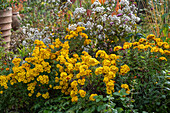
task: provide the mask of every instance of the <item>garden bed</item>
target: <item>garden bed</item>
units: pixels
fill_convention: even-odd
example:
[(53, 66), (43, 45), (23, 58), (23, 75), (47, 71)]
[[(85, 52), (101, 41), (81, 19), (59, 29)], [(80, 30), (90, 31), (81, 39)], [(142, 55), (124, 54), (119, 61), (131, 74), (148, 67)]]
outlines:
[[(21, 25), (20, 29), (16, 31), (12, 31), (11, 42), (8, 52), (5, 47), (0, 47), (0, 75), (0, 112), (35, 112), (44, 113), (48, 112), (65, 113), (84, 113), (88, 112), (95, 113), (143, 113), (147, 112), (164, 113), (168, 113), (169, 109), (169, 101), (170, 87), (169, 89), (170, 69), (169, 61), (170, 55), (170, 41), (168, 35), (169, 31), (169, 27), (168, 23), (157, 21), (160, 26), (154, 27), (153, 23), (147, 23), (150, 22), (141, 16), (137, 17), (137, 2), (125, 0), (68, 0), (67, 2), (51, 1), (42, 2), (38, 1), (23, 2), (23, 8), (20, 12), (22, 16)], [(161, 7), (158, 2), (153, 2), (155, 8)], [(161, 19), (167, 19), (166, 14)], [(159, 27), (159, 36), (156, 27)], [(142, 23), (137, 23), (142, 19)], [(166, 1), (162, 2), (166, 5)], [(1, 40), (0, 44), (4, 43)]]

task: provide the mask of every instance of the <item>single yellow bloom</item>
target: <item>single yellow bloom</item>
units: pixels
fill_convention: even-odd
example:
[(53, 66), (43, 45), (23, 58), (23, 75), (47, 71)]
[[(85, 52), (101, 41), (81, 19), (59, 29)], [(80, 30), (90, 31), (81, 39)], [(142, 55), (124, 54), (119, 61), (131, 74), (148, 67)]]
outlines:
[(94, 96), (97, 96), (97, 94), (91, 94), (89, 98), (91, 101), (95, 101)]
[(167, 61), (168, 60), (164, 57), (161, 57), (158, 59), (163, 60)]
[(3, 94), (3, 91), (0, 91), (0, 94)]
[(155, 35), (153, 34), (151, 34), (147, 36), (147, 40), (154, 39), (155, 39)]

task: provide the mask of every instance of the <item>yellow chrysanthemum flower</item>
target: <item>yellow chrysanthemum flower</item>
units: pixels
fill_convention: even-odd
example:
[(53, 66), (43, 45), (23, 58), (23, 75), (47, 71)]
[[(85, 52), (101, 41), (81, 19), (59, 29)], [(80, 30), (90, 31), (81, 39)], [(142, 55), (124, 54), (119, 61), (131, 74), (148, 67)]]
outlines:
[(95, 101), (94, 96), (97, 96), (97, 94), (91, 94), (89, 98), (91, 101)]

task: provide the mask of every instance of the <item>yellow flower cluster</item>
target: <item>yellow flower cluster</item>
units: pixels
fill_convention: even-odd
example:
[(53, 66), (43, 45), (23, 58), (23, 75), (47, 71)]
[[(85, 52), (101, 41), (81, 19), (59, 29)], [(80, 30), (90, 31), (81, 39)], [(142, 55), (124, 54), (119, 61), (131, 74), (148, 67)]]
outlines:
[(124, 43), (123, 48), (120, 46), (118, 46), (114, 47), (114, 51), (117, 51), (121, 49), (127, 49), (133, 46), (133, 49), (138, 48), (138, 50), (146, 50), (144, 51), (148, 50), (149, 47), (151, 49), (150, 52), (158, 52), (162, 54), (162, 55), (166, 54), (164, 55), (170, 55), (170, 50), (169, 52), (170, 46), (167, 42), (163, 42), (160, 38), (154, 38), (156, 37), (152, 34), (149, 35), (148, 35), (146, 39), (142, 38), (138, 41), (140, 42), (135, 42), (131, 43), (127, 42)]
[[(50, 59), (54, 59), (59, 53), (66, 54), (68, 53), (69, 44), (66, 42), (64, 44), (59, 41), (59, 39), (56, 39), (53, 45), (48, 47), (54, 48), (53, 47), (53, 46), (57, 48), (61, 47), (59, 46), (64, 47), (59, 51), (61, 52), (52, 53), (50, 48), (47, 47), (42, 41), (36, 40), (35, 41), (36, 46), (33, 52), (32, 57), (28, 58), (27, 58), (24, 60), (28, 63), (24, 63), (20, 66), (21, 59), (20, 58), (16, 58), (11, 62), (14, 63), (14, 67), (12, 69), (13, 71), (14, 72), (6, 76), (0, 76), (0, 85), (6, 89), (8, 88), (7, 84), (9, 80), (11, 85), (12, 85), (18, 82), (22, 82), (27, 84), (28, 88), (26, 89), (32, 93), (27, 94), (30, 96), (33, 94), (38, 81), (39, 81), (39, 83), (43, 85), (49, 83), (49, 76), (47, 75), (41, 75), (41, 73), (49, 73), (51, 72), (51, 68), (50, 63), (45, 60)], [(43, 95), (42, 96), (42, 97), (47, 98), (49, 98), (49, 94), (47, 93)], [(49, 87), (51, 87), (50, 85)], [(31, 66), (32, 65), (34, 66)]]
[(124, 64), (126, 65), (121, 66), (120, 71), (120, 75), (124, 75), (130, 71), (130, 67), (129, 69), (128, 65)]
[(123, 48), (120, 46), (116, 46), (115, 48), (114, 46), (114, 51), (117, 51)]
[[(6, 89), (8, 88), (7, 83), (10, 82), (11, 86), (18, 82), (22, 83), (27, 84), (27, 90), (29, 91), (28, 96), (33, 96), (34, 92), (36, 97), (42, 96), (45, 100), (51, 97), (48, 91), (44, 92), (40, 92), (42, 88), (46, 90), (53, 88), (53, 90), (61, 90), (61, 92), (67, 95), (70, 95), (72, 99), (72, 102), (78, 102), (78, 96), (83, 98), (86, 96), (86, 92), (83, 88), (86, 82), (87, 78), (89, 78), (93, 75), (97, 77), (101, 75), (105, 84), (106, 84), (106, 88), (107, 94), (112, 94), (114, 91), (114, 79), (119, 69), (116, 65), (116, 60), (117, 62), (120, 56), (113, 54), (108, 55), (105, 51), (99, 50), (96, 54), (96, 59), (99, 55), (103, 60), (99, 61), (88, 54), (87, 52), (83, 51), (81, 57), (77, 54), (69, 55), (69, 45), (68, 41), (63, 43), (57, 38), (52, 44), (47, 46), (41, 41), (37, 40), (34, 42), (35, 48), (33, 52), (31, 57), (25, 59), (26, 63), (21, 63), (21, 59), (16, 58), (12, 61), (15, 65), (12, 69), (14, 72), (6, 76), (0, 76), (0, 86), (2, 86)], [(75, 36), (79, 33), (83, 37), (88, 38), (86, 34), (82, 33), (83, 27), (78, 27), (76, 31), (72, 31), (71, 34)], [(120, 73), (123, 75), (130, 70), (127, 65), (121, 66)], [(92, 98), (98, 94), (92, 94), (89, 98), (92, 102), (96, 99)], [(96, 73), (94, 74), (91, 73)]]
[(0, 78), (0, 85), (4, 87), (6, 89), (8, 89), (7, 83), (8, 81), (7, 77), (5, 75), (1, 75)]
[(130, 90), (128, 85), (127, 84), (123, 84), (122, 83), (121, 88), (124, 88), (125, 89), (127, 94), (130, 94)]
[(35, 81), (32, 83), (27, 84), (28, 87), (27, 88), (28, 92), (29, 91), (31, 92), (27, 95), (31, 96), (32, 96), (32, 95), (34, 92), (35, 87), (37, 84), (37, 82)]
[(16, 58), (11, 62), (16, 66), (14, 67), (18, 67), (20, 65), (21, 59), (20, 58)]
[(77, 102), (78, 101), (78, 97), (76, 95), (78, 94), (78, 90), (77, 86), (78, 84), (76, 80), (75, 80), (71, 83), (71, 87), (72, 89), (70, 95), (72, 99), (72, 102)]
[(96, 54), (96, 59), (100, 54), (100, 58), (105, 58), (105, 59), (109, 58), (109, 57), (105, 51), (103, 50), (99, 50)]
[(79, 90), (79, 92), (80, 96), (84, 98), (86, 95), (86, 91), (82, 90)]
[(81, 38), (85, 38), (84, 45), (86, 45), (90, 44), (91, 40), (89, 39), (88, 38), (87, 34), (81, 32), (86, 29), (84, 28), (86, 27), (79, 27), (81, 26), (77, 27), (75, 31), (70, 31), (70, 34), (65, 36), (65, 40), (66, 39), (70, 40), (72, 38), (76, 39), (76, 37), (81, 36)]
[(46, 94), (42, 94), (42, 97), (45, 99), (51, 98), (50, 97), (48, 92), (44, 93)]
[(146, 39), (149, 40), (155, 39), (155, 35), (151, 34), (149, 35), (148, 35)]
[(48, 84), (49, 80), (49, 77), (46, 75), (42, 75), (44, 76), (40, 75), (37, 79), (37, 81), (38, 81), (42, 84)]
[[(104, 59), (102, 63), (103, 65), (103, 67), (100, 67), (96, 68), (95, 73), (96, 75), (103, 74), (104, 76), (103, 82), (106, 84), (106, 90), (107, 94), (112, 94), (113, 91), (114, 93), (114, 81), (115, 83), (114, 79), (116, 75), (116, 74), (119, 70), (118, 66), (117, 68), (116, 65), (116, 60), (119, 59), (119, 56), (117, 56), (114, 54), (112, 54), (108, 55), (105, 51), (101, 50), (99, 50), (96, 54), (96, 56), (97, 58), (100, 54), (100, 58), (103, 58)], [(122, 66), (121, 65), (120, 74), (122, 75), (126, 74), (129, 70), (130, 72), (130, 68), (126, 65)]]
[[(80, 57), (79, 58), (78, 54), (73, 54), (73, 57), (71, 58), (70, 59), (68, 53), (60, 52), (57, 57), (56, 60), (58, 62), (60, 62), (55, 66), (59, 69), (59, 73), (56, 72), (55, 82), (59, 84), (58, 85), (53, 87), (53, 89), (61, 89), (61, 92), (66, 94), (70, 94), (71, 98), (72, 98), (72, 102), (77, 102), (78, 100), (78, 96), (77, 98), (78, 93), (79, 93), (81, 97), (85, 97), (86, 93), (86, 92), (80, 89), (79, 91), (78, 89), (78, 85), (84, 86), (86, 79), (85, 81), (86, 76), (92, 75), (91, 74), (91, 70), (89, 68), (90, 66), (94, 66), (98, 64), (99, 64), (99, 60), (98, 62), (95, 58), (92, 58), (87, 52), (83, 51), (81, 56), (81, 60)], [(74, 78), (74, 81), (70, 84), (69, 82)], [(78, 72), (75, 76), (74, 71)], [(71, 86), (72, 87), (69, 87), (69, 83)], [(67, 50), (69, 48), (68, 46)], [(59, 78), (58, 76), (59, 74)], [(77, 62), (78, 61), (80, 62)]]
[(36, 95), (36, 97), (42, 96), (41, 95), (41, 93), (39, 91)]

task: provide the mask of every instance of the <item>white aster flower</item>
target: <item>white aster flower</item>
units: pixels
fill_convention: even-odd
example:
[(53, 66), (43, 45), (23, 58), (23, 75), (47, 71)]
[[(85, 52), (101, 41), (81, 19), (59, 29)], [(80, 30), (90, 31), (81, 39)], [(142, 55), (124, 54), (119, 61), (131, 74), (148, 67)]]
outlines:
[(139, 22), (140, 20), (140, 18), (138, 17), (136, 17), (136, 21)]
[(101, 17), (103, 22), (104, 22), (108, 19), (105, 18), (107, 18), (107, 14), (105, 14)]
[(120, 5), (127, 6), (129, 5), (129, 1), (127, 0), (121, 0)]
[(130, 21), (132, 19), (130, 17), (125, 14), (124, 13), (122, 20), (126, 21)]
[(86, 25), (85, 24), (84, 22), (78, 22), (77, 25), (82, 26)]
[(101, 7), (97, 7), (92, 9), (92, 11), (97, 12), (103, 12), (105, 8), (103, 6)]
[(74, 12), (74, 15), (83, 14), (87, 13), (86, 12), (86, 8), (85, 10), (82, 6), (81, 8), (76, 8)]
[(107, 7), (107, 10), (110, 11), (111, 11), (110, 7)]
[(119, 14), (124, 12), (120, 9), (118, 11)]
[(24, 27), (22, 30), (25, 35), (26, 33), (26, 29)]
[(129, 6), (125, 6), (122, 10), (123, 12), (128, 13), (126, 12), (131, 12), (131, 10)]
[(93, 8), (97, 6), (101, 6), (101, 3), (97, 0), (90, 6)]
[(116, 32), (112, 31), (112, 35), (115, 35), (115, 33)]
[(95, 24), (89, 21), (86, 23), (86, 27), (89, 29), (92, 29), (93, 26)]
[(102, 39), (102, 35), (100, 34), (99, 33), (98, 39), (102, 40), (100, 39)]
[(103, 28), (103, 26), (101, 25), (97, 25), (97, 28), (100, 30), (104, 29)]
[(69, 23), (68, 29), (73, 30), (73, 31), (76, 30), (77, 26), (76, 24), (70, 25)]

